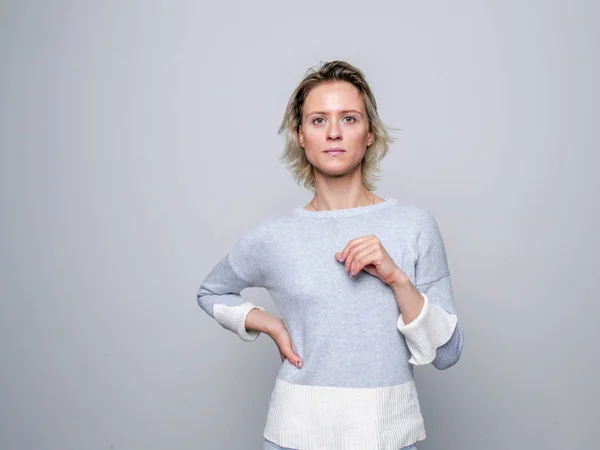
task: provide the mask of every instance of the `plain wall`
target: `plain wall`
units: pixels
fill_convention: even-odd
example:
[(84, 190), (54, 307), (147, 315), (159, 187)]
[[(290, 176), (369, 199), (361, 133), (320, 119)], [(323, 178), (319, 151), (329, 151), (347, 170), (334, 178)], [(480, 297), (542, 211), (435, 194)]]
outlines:
[[(433, 2), (247, 3), (206, 4), (198, 1), (79, 1), (0, 1), (0, 361), (0, 449), (5, 450), (112, 450), (259, 449), (270, 394), (280, 360), (276, 345), (266, 334), (249, 344), (222, 328), (197, 306), (195, 294), (203, 278), (248, 227), (260, 219), (308, 203), (311, 193), (295, 184), (280, 160), (284, 137), (276, 135), (289, 95), (311, 65), (333, 59), (345, 59), (362, 69), (373, 87), (384, 123), (397, 129), (376, 193), (418, 205), (435, 214), (445, 239), (459, 316), (465, 332), (465, 347), (459, 364), (445, 371), (418, 366), (416, 377), (428, 435), (418, 450), (470, 450), (595, 448), (598, 401), (599, 236), (599, 3), (578, 1)], [(277, 309), (264, 289), (248, 289), (242, 294), (277, 315)]]

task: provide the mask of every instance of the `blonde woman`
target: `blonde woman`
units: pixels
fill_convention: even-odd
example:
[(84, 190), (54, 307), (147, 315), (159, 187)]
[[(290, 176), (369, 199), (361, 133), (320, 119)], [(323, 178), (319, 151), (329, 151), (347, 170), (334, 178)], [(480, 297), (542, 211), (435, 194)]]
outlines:
[[(296, 181), (315, 193), (309, 204), (260, 220), (241, 236), (203, 281), (196, 295), (200, 306), (222, 326), (251, 343), (263, 332), (274, 340), (282, 359), (271, 396), (264, 432), (264, 449), (313, 450), (395, 450), (416, 449), (416, 443), (427, 437), (413, 376), (413, 367), (430, 363), (443, 370), (457, 363), (462, 352), (463, 336), (454, 304), (444, 242), (434, 217), (421, 208), (374, 194), (378, 163), (385, 155), (391, 140), (378, 115), (376, 101), (363, 73), (345, 61), (331, 61), (309, 71), (290, 97), (280, 131), (287, 135), (283, 158)], [(243, 298), (239, 292), (250, 286), (267, 288), (282, 317), (276, 317)]]

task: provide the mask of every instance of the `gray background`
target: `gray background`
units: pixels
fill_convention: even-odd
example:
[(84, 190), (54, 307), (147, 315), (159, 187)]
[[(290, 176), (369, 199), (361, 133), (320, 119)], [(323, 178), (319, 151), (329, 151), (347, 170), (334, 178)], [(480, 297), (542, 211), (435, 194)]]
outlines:
[[(379, 102), (381, 116), (398, 138), (384, 162), (377, 194), (416, 204), (434, 213), (445, 237), (458, 311), (467, 338), (461, 362), (445, 372), (422, 366), (415, 371), (428, 433), (419, 450), (595, 448), (593, 428), (600, 417), (598, 404), (599, 228), (598, 2), (584, 1), (337, 2), (210, 5), (198, 1), (55, 2), (0, 1), (0, 295), (2, 307), (0, 317), (0, 449), (90, 449), (259, 449), (271, 389), (280, 360), (275, 344), (266, 334), (250, 345), (219, 326), (196, 305), (195, 293), (202, 279), (241, 233), (257, 220), (305, 204), (312, 195), (295, 184), (279, 160), (284, 139), (276, 134), (288, 97), (309, 66), (331, 59), (346, 59), (365, 71)], [(247, 289), (243, 295), (278, 314), (265, 289)]]

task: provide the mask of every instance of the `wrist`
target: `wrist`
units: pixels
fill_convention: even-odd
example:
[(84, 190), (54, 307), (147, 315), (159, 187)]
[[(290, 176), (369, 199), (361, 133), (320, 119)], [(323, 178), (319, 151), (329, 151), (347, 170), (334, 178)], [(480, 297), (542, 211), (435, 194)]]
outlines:
[(391, 286), (393, 292), (398, 304), (405, 325), (407, 325), (418, 317), (424, 306), (424, 300), (423, 296), (417, 288), (413, 284), (407, 275), (406, 278), (398, 280), (396, 283)]
[(280, 333), (281, 331), (286, 329), (285, 325), (282, 319), (273, 315), (269, 315), (266, 319), (264, 323), (264, 327), (265, 333), (272, 337)]
[(410, 278), (405, 272), (398, 268), (397, 270), (387, 283), (393, 290), (404, 290), (412, 285)]
[(246, 330), (255, 330), (272, 336), (273, 334), (278, 332), (283, 324), (282, 319), (257, 308), (249, 312), (246, 318)]
[(267, 332), (267, 324), (268, 322), (267, 317), (271, 315), (267, 313), (258, 308), (254, 308), (247, 314), (245, 322), (245, 326), (248, 331), (257, 331), (265, 333)]

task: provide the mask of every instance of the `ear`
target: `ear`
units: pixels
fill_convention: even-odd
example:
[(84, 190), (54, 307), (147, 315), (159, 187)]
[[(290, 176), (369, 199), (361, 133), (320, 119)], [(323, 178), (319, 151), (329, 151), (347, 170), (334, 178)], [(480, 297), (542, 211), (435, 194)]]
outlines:
[(367, 147), (371, 146), (373, 144), (374, 140), (374, 133), (372, 132), (368, 132), (367, 145)]
[(302, 129), (302, 125), (300, 125), (298, 131), (298, 140), (300, 145), (304, 148), (304, 134)]

